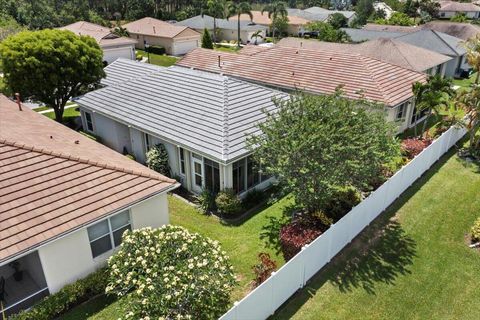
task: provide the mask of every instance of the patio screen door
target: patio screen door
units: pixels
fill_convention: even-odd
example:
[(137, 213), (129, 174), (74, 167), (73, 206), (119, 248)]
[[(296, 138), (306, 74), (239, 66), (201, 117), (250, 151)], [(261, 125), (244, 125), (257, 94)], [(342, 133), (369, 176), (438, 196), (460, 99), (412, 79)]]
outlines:
[(203, 158), (200, 156), (193, 153), (192, 154), (192, 188), (194, 192), (199, 193), (202, 191), (203, 187)]

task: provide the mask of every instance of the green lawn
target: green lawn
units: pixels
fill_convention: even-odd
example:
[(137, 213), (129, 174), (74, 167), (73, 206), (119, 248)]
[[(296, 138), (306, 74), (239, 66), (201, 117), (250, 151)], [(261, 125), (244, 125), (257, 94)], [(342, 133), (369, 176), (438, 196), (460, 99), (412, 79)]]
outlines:
[[(63, 122), (66, 123), (69, 121), (74, 119), (75, 118), (80, 116), (80, 112), (75, 110), (77, 108), (73, 107), (64, 110), (63, 118)], [(55, 118), (55, 114), (52, 110), (52, 112), (42, 114), (54, 120)]]
[[(239, 300), (250, 290), (250, 283), (253, 278), (252, 266), (257, 263), (257, 253), (262, 252), (270, 252), (280, 267), (284, 262), (283, 257), (276, 254), (276, 250), (266, 247), (267, 241), (263, 235), (267, 235), (274, 230), (276, 219), (281, 217), (283, 209), (289, 200), (284, 200), (262, 209), (252, 217), (243, 222), (234, 225), (221, 223), (215, 216), (206, 216), (185, 202), (173, 196), (169, 196), (169, 207), (171, 224), (183, 226), (192, 232), (196, 232), (219, 241), (224, 249), (229, 255), (236, 272), (239, 283), (232, 295), (232, 301)], [(106, 320), (113, 320), (119, 318), (122, 314), (122, 301), (112, 301), (105, 297), (100, 297), (96, 299), (78, 307), (62, 317), (62, 319), (73, 320), (85, 319)]]
[(214, 50), (218, 51), (227, 52), (231, 52), (236, 53), (240, 50), (242, 49), (237, 46), (226, 46), (218, 45), (216, 46), (215, 46)]
[(467, 248), (465, 236), (476, 218), (480, 216), (480, 171), (478, 166), (464, 163), (451, 151), (397, 201), (386, 213), (358, 238), (320, 274), (292, 299), (275, 315), (276, 319), (480, 319), (480, 252)]
[[(175, 64), (178, 59), (179, 58), (171, 56), (165, 55), (161, 55), (150, 53), (150, 63), (153, 64), (166, 67), (170, 66)], [(143, 50), (138, 50), (137, 48), (136, 52), (144, 57), (148, 57), (148, 53)]]
[(464, 88), (466, 87), (470, 87), (471, 84), (475, 82), (476, 77), (476, 73), (473, 73), (469, 78), (463, 79), (453, 79), (453, 85), (456, 85)]

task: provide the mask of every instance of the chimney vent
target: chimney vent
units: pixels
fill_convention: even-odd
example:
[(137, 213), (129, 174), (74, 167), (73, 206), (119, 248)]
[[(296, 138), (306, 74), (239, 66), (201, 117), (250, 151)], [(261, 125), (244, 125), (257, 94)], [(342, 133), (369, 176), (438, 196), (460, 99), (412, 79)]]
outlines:
[(22, 112), (22, 108), (20, 99), (20, 95), (19, 93), (15, 93), (16, 101), (20, 112), (21, 110)]
[(74, 140), (76, 141), (73, 143), (78, 144), (80, 143), (79, 140)]
[(153, 33), (156, 34), (156, 30), (154, 25), (153, 28)]
[(218, 67), (221, 68), (221, 57), (222, 56), (218, 55)]

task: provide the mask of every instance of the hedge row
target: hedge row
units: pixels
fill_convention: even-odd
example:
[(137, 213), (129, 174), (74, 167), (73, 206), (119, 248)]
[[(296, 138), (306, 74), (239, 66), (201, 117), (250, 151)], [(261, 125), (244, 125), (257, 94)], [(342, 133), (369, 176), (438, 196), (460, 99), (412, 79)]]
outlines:
[(100, 294), (105, 293), (108, 278), (108, 274), (105, 267), (86, 277), (64, 287), (56, 293), (48, 296), (28, 310), (8, 317), (8, 320), (46, 320), (53, 319), (58, 317), (72, 308)]

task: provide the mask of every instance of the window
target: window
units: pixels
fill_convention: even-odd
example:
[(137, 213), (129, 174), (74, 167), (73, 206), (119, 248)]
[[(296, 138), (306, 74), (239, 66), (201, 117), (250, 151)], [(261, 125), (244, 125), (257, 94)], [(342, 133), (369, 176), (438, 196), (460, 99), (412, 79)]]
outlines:
[(186, 171), (185, 164), (185, 152), (183, 148), (179, 147), (179, 161), (180, 173), (184, 175), (185, 175)]
[(220, 190), (220, 180), (219, 165), (218, 163), (205, 158), (204, 159), (205, 181), (205, 188), (210, 191), (216, 193)]
[(144, 133), (145, 149), (146, 151), (144, 152), (148, 152), (151, 148), (152, 147), (151, 144), (151, 138), (148, 134)]
[(87, 131), (93, 132), (94, 130), (93, 123), (93, 119), (91, 114), (92, 113), (84, 111), (85, 117), (86, 126)]
[(87, 228), (93, 258), (94, 258), (119, 246), (121, 242), (122, 233), (126, 230), (131, 230), (131, 227), (129, 211), (124, 211), (110, 218), (97, 223)]
[(239, 193), (245, 191), (245, 158), (233, 163), (233, 188), (236, 193)]
[(400, 120), (404, 119), (405, 116), (408, 103), (405, 102), (398, 106), (396, 111), (396, 113), (397, 111), (395, 120)]
[(252, 156), (250, 156), (246, 158), (247, 164), (247, 188), (250, 188), (254, 186), (260, 182), (260, 176), (258, 168), (258, 165), (254, 160)]

